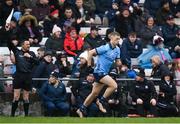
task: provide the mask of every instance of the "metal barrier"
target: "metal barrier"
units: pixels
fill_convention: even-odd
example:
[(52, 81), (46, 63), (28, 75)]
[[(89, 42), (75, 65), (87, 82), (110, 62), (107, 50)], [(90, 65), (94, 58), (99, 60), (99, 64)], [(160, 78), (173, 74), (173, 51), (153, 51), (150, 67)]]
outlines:
[[(78, 78), (58, 78), (59, 80), (64, 81), (75, 81), (80, 79)], [(126, 78), (116, 78), (117, 81), (133, 81), (136, 79)], [(147, 80), (152, 81), (161, 81), (161, 79), (159, 78), (147, 78)], [(0, 82), (1, 81), (13, 80), (13, 78), (0, 78)], [(48, 78), (32, 78), (32, 80), (48, 80)], [(180, 79), (174, 79), (174, 81), (180, 81)]]

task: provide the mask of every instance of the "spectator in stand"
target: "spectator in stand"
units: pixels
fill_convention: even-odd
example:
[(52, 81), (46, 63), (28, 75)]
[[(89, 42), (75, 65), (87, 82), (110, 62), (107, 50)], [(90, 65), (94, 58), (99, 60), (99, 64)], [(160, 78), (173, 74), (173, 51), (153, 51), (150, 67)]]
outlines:
[(12, 17), (12, 18), (9, 24), (10, 26), (10, 30), (8, 31), (10, 35), (7, 35), (6, 29), (5, 28), (5, 24), (0, 30), (0, 46), (7, 46), (7, 43), (10, 39), (12, 41), (17, 45), (19, 45), (18, 35), (17, 31), (18, 27), (17, 25), (18, 25), (16, 20), (14, 20), (16, 19)]
[(88, 34), (87, 35), (84, 40), (85, 41), (84, 46), (85, 51), (87, 49), (93, 49), (100, 46), (104, 44), (104, 42), (103, 42), (101, 37), (98, 32), (100, 29), (96, 26), (91, 26), (90, 33)]
[(20, 10), (23, 12), (27, 12), (27, 11), (31, 12), (33, 10), (31, 9), (35, 7), (38, 0), (20, 0), (19, 3), (20, 1), (19, 5), (20, 3)]
[(44, 21), (43, 25), (44, 29), (44, 35), (45, 37), (49, 37), (50, 36), (54, 25), (57, 24), (55, 25), (60, 26), (59, 11), (59, 10), (55, 8), (56, 7), (52, 5), (50, 9), (50, 15), (45, 18)]
[(66, 77), (70, 75), (71, 75), (71, 67), (70, 63), (67, 59), (67, 55), (66, 54), (62, 52), (63, 53), (58, 54), (56, 58), (55, 64), (57, 69), (55, 70), (58, 70), (60, 77)]
[(82, 20), (80, 23), (76, 22), (81, 25), (79, 26), (82, 26), (94, 24), (94, 19), (95, 17), (93, 12), (89, 10), (91, 9), (89, 8), (88, 7), (84, 5), (83, 0), (76, 0), (74, 8), (73, 7), (75, 16), (78, 20)]
[(61, 27), (63, 27), (65, 22), (70, 22), (71, 23), (70, 27), (71, 25), (72, 27), (72, 23), (75, 23), (76, 19), (74, 15), (74, 13), (71, 7), (70, 8), (69, 6), (65, 8), (64, 13), (61, 19), (60, 18)]
[(39, 47), (37, 50), (37, 57), (39, 60), (39, 61), (43, 60), (43, 58), (45, 54), (45, 49), (46, 51), (45, 47)]
[[(36, 68), (34, 72), (33, 73), (33, 78), (48, 78), (50, 74), (53, 70), (52, 71), (49, 65), (52, 61), (52, 52), (48, 51), (46, 52), (45, 53), (45, 54), (43, 58), (39, 64)], [(36, 88), (40, 89), (42, 86), (44, 82), (45, 81), (41, 81), (37, 80), (35, 81), (33, 81), (33, 86)]]
[(28, 39), (30, 41), (31, 45), (35, 46), (39, 46), (39, 42), (42, 40), (42, 36), (37, 25), (37, 21), (35, 17), (31, 15), (26, 15), (22, 16), (19, 22), (18, 36), (20, 43), (25, 40)]
[(176, 18), (180, 18), (180, 0), (170, 0), (170, 4), (169, 2), (170, 6), (170, 10), (172, 11), (174, 17)]
[(94, 0), (83, 0), (84, 5), (88, 7), (89, 9), (90, 7), (90, 10), (93, 14), (95, 12), (96, 8), (96, 6)]
[[(15, 56), (16, 64), (16, 71), (13, 82), (14, 95), (13, 99), (11, 112), (11, 116), (15, 116), (15, 112), (18, 106), (18, 104), (20, 96), (21, 89), (23, 89), (23, 94), (24, 108), (25, 116), (28, 116), (29, 106), (29, 91), (31, 90), (32, 80), (32, 71), (34, 64), (38, 64), (38, 60), (35, 55), (34, 52), (30, 51), (29, 52), (30, 46), (30, 41), (26, 40), (23, 42), (22, 43), (21, 50), (20, 50), (16, 47), (12, 41), (8, 41), (8, 47), (10, 51), (12, 50)], [(7, 33), (10, 29), (10, 25), (7, 24), (6, 27), (6, 28)]]
[(106, 15), (108, 19), (109, 26), (113, 28), (115, 27), (115, 22), (116, 24), (115, 20), (120, 13), (119, 4), (120, 3), (116, 0), (112, 0), (112, 8), (107, 11), (106, 14)]
[(58, 80), (59, 77), (57, 72), (52, 72), (47, 82), (45, 82), (41, 89), (40, 88), (39, 94), (42, 99), (46, 109), (47, 109), (48, 113), (48, 116), (54, 116), (54, 111), (57, 110), (62, 114), (60, 115), (66, 116), (68, 113), (70, 108), (68, 103), (67, 102), (67, 97), (66, 88), (64, 84)]
[(14, 0), (4, 0), (1, 6), (0, 7), (0, 26), (5, 26), (6, 22), (6, 20), (14, 7), (14, 12), (18, 10), (13, 1)]
[(165, 47), (166, 47), (171, 50), (173, 48), (170, 48), (172, 44), (173, 41), (177, 39), (175, 38), (179, 38), (178, 37), (177, 33), (178, 35), (178, 30), (180, 30), (180, 29), (176, 24), (175, 26), (174, 19), (173, 14), (172, 16), (171, 14), (166, 17), (166, 22), (162, 29), (163, 35), (165, 42), (164, 40)]
[[(80, 107), (83, 103), (83, 102), (86, 98), (91, 92), (93, 85), (94, 81), (94, 77), (92, 73), (88, 74), (87, 74), (85, 78), (80, 79), (80, 81), (75, 82), (77, 83), (72, 83), (72, 90), (74, 97), (75, 95), (77, 107)], [(90, 117), (94, 117), (98, 116), (99, 109), (98, 108), (95, 101), (88, 107), (88, 112), (87, 116)]]
[(130, 34), (129, 32), (128, 38), (124, 39), (122, 44), (121, 49), (122, 53), (121, 54), (121, 59), (122, 63), (128, 66), (129, 67), (131, 67), (131, 58), (137, 58), (142, 52), (142, 42), (141, 40), (137, 38), (137, 36), (135, 32), (131, 32)]
[(116, 27), (115, 27), (117, 32), (119, 32), (121, 34), (122, 38), (127, 38), (129, 33), (134, 31), (134, 22), (128, 7), (124, 7), (126, 8), (123, 8), (120, 15), (118, 17), (117, 15), (116, 23)]
[(142, 10), (141, 9), (138, 5), (139, 4), (135, 3), (131, 0), (122, 0), (122, 2), (120, 4), (120, 10), (122, 11), (123, 8), (128, 8), (130, 12), (130, 13), (134, 19), (135, 17), (136, 19), (136, 15), (141, 15), (142, 14)]
[(45, 45), (47, 50), (52, 51), (54, 55), (57, 51), (63, 51), (63, 44), (64, 46), (63, 42), (64, 42), (62, 38), (61, 33), (62, 32), (61, 28), (56, 25), (55, 24), (52, 30), (52, 36), (48, 38)]
[(38, 22), (41, 21), (43, 21), (44, 20), (46, 16), (50, 14), (50, 8), (48, 4), (49, 2), (49, 0), (41, 0), (37, 1), (36, 5), (33, 9), (32, 7), (32, 15), (33, 15), (37, 18)]
[(170, 14), (172, 14), (171, 9), (170, 11), (169, 0), (164, 0), (161, 2), (161, 6), (158, 10), (156, 14), (156, 21), (157, 25), (162, 26), (166, 23), (166, 17)]
[[(81, 78), (85, 79), (85, 78), (89, 73), (90, 71), (92, 74), (93, 70), (93, 69), (90, 70), (87, 65), (88, 63), (87, 64), (88, 60), (88, 51), (85, 51), (79, 55), (79, 59), (80, 59), (77, 63), (76, 67), (74, 68), (72, 73), (74, 77), (75, 75), (76, 77), (76, 73), (79, 73), (79, 76), (77, 77)], [(92, 64), (93, 66), (93, 63)]]
[[(180, 79), (180, 58), (176, 59), (175, 58), (174, 65), (174, 74), (176, 79)], [(180, 104), (180, 93), (177, 92), (176, 100), (177, 102), (178, 107)], [(180, 87), (180, 81), (176, 81), (176, 86), (178, 90)]]
[(152, 67), (151, 77), (156, 78), (161, 78), (163, 75), (165, 71), (167, 74), (167, 72), (170, 73), (170, 71), (168, 67), (164, 64), (162, 63), (160, 57), (156, 55), (154, 55), (151, 59), (152, 64), (153, 68)]
[(157, 12), (160, 7), (161, 9), (161, 2), (164, 0), (145, 0), (144, 5), (145, 10), (152, 16), (155, 17)]
[(81, 53), (83, 48), (84, 42), (82, 38), (78, 35), (76, 29), (73, 27), (72, 26), (66, 34), (66, 36), (64, 42), (64, 49), (65, 51), (68, 55), (76, 57), (77, 56)]
[(144, 52), (138, 57), (139, 65), (144, 68), (152, 68), (151, 57), (153, 57), (155, 55), (159, 56), (161, 61), (161, 62), (165, 63), (166, 61), (168, 62), (172, 60), (172, 59), (167, 50), (165, 49), (163, 44), (164, 40), (161, 36), (157, 35), (156, 34), (153, 38), (153, 42), (152, 45), (148, 46), (148, 49)]
[[(136, 109), (138, 114), (143, 117), (153, 117), (157, 116), (157, 112), (156, 105), (157, 101), (156, 98), (157, 100), (157, 95), (154, 84), (153, 83), (148, 81), (145, 77), (145, 73), (143, 69), (140, 69), (139, 72), (136, 77), (131, 89), (130, 94), (132, 98), (132, 99), (136, 104)], [(145, 110), (149, 111), (149, 114), (145, 113)]]
[(162, 32), (160, 27), (158, 26), (156, 26), (154, 19), (152, 16), (148, 16), (150, 17), (147, 17), (145, 26), (141, 29), (140, 34), (139, 34), (142, 39), (143, 48), (146, 47), (148, 47), (146, 46), (152, 44), (152, 40), (154, 35), (158, 34), (158, 35), (162, 36)]
[(159, 116), (162, 117), (173, 117), (177, 116), (178, 112), (178, 110), (176, 106), (175, 99), (175, 97), (177, 93), (176, 86), (174, 80), (173, 75), (168, 72), (165, 72), (161, 78), (161, 81), (159, 85), (159, 90), (158, 101), (157, 105), (159, 109)]
[(101, 0), (94, 0), (96, 7), (96, 11), (95, 12), (97, 15), (98, 16), (101, 18), (101, 21), (105, 15), (105, 12), (109, 10), (110, 8), (111, 10), (112, 0), (105, 0), (107, 1)]

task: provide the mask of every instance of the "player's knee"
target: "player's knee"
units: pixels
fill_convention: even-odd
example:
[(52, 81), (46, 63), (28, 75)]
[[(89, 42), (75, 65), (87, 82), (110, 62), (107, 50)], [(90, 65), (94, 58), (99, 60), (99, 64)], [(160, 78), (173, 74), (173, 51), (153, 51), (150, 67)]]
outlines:
[(99, 93), (95, 91), (96, 92), (91, 92), (91, 94), (93, 97), (97, 97), (99, 94)]
[(116, 83), (113, 83), (111, 87), (114, 89), (112, 90), (116, 90), (118, 86), (117, 85)]

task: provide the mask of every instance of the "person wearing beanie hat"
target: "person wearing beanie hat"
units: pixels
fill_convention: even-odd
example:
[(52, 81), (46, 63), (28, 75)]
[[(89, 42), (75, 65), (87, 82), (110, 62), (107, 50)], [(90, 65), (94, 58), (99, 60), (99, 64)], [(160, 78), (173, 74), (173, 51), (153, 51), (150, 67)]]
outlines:
[(174, 96), (175, 97), (177, 93), (176, 85), (173, 79), (174, 79), (172, 74), (168, 72), (164, 72), (161, 78), (161, 81), (159, 83), (159, 88), (158, 101), (157, 105), (159, 109), (159, 116), (162, 117), (173, 117), (177, 116), (178, 112), (177, 106), (175, 104)]
[[(52, 52), (50, 51), (45, 51), (44, 55), (38, 66), (36, 67), (33, 74), (33, 78), (48, 78), (52, 70), (50, 67), (50, 65), (52, 61)], [(37, 80), (33, 81), (33, 87), (37, 88), (41, 88), (44, 82), (45, 81), (40, 81)]]
[(68, 114), (69, 110), (69, 108), (70, 108), (68, 103), (67, 102), (66, 94), (67, 96), (66, 89), (66, 88), (64, 84), (60, 81), (59, 81), (58, 77), (59, 79), (59, 73), (55, 71), (52, 71), (50, 75), (48, 81), (45, 82), (42, 87), (39, 91), (39, 94), (40, 96), (43, 100), (44, 106), (47, 110), (48, 117), (49, 116), (54, 116), (55, 113), (54, 112), (58, 110), (59, 111), (61, 115), (66, 116)]
[(55, 34), (57, 32), (61, 32), (62, 31), (60, 27), (59, 28), (56, 24), (53, 26), (52, 33)]
[(87, 62), (88, 60), (88, 51), (85, 51), (79, 55), (80, 60), (82, 58), (86, 60)]
[[(142, 116), (143, 117), (153, 117), (157, 116), (157, 111), (156, 107), (157, 95), (154, 84), (146, 79), (145, 76), (145, 74), (144, 69), (140, 68), (139, 71), (138, 73), (137, 71), (137, 77), (136, 75), (135, 81), (132, 86), (131, 89), (130, 94), (132, 98), (133, 102), (137, 103), (136, 104), (136, 108), (138, 115)], [(148, 112), (146, 113), (145, 114), (145, 110)], [(149, 114), (146, 114), (148, 113), (149, 111)]]
[(64, 39), (62, 37), (61, 28), (55, 24), (53, 27), (52, 31), (52, 35), (48, 38), (45, 44), (46, 49), (53, 52), (54, 53), (56, 53), (56, 51), (63, 51), (63, 45)]

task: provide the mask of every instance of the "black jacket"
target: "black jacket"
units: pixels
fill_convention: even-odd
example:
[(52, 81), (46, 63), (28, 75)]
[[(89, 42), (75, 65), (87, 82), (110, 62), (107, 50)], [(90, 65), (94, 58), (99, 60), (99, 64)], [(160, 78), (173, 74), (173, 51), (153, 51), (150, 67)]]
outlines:
[(31, 73), (33, 69), (34, 64), (38, 64), (38, 59), (36, 57), (35, 53), (32, 51), (28, 51), (28, 53), (33, 57), (29, 58), (24, 57), (24, 54), (27, 53), (22, 50), (23, 49), (19, 50), (16, 46), (13, 45), (11, 41), (8, 41), (8, 46), (9, 50), (12, 50), (15, 56), (16, 64), (16, 72), (19, 73)]
[(131, 60), (131, 58), (137, 58), (142, 52), (142, 43), (141, 41), (137, 39), (134, 43), (130, 42), (129, 39), (125, 39), (122, 44), (121, 51), (121, 59), (123, 62), (128, 64)]
[(133, 100), (134, 101), (135, 101), (139, 98), (143, 100), (144, 101), (150, 101), (148, 100), (155, 98), (153, 99), (157, 99), (157, 94), (153, 83), (148, 81), (146, 80), (148, 79), (144, 79), (144, 82), (134, 82), (134, 85), (133, 83), (132, 88), (130, 94)]
[(165, 72), (166, 73), (169, 73), (170, 71), (168, 67), (164, 64), (160, 63), (158, 66), (154, 67), (153, 67), (151, 75), (151, 77), (155, 78), (159, 78), (163, 76)]
[(158, 97), (158, 101), (162, 103), (166, 102), (167, 103), (174, 102), (174, 96), (175, 96), (177, 92), (175, 83), (172, 81), (174, 80), (170, 81), (169, 85), (165, 80), (162, 80), (159, 84), (159, 92), (163, 92), (165, 95), (163, 98), (160, 94)]
[(94, 38), (90, 35), (92, 34), (89, 34), (85, 37), (84, 42), (85, 40), (84, 49), (89, 48), (93, 49), (102, 45), (104, 44), (106, 44), (102, 41), (101, 36), (98, 35), (98, 36)]

